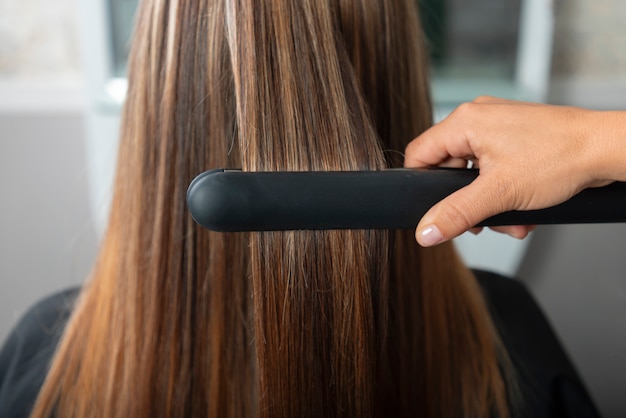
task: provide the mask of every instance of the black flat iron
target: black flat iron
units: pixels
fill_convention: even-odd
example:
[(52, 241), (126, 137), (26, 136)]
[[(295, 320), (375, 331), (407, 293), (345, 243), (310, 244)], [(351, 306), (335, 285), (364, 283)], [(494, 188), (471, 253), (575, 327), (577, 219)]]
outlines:
[[(199, 174), (188, 187), (187, 203), (194, 220), (202, 226), (211, 230), (225, 232), (299, 230), (354, 229), (414, 229), (427, 210), (443, 198), (472, 182), (478, 176), (478, 169), (392, 169), (380, 171), (331, 172), (243, 172), (239, 170), (217, 169)], [(508, 212), (491, 217), (477, 226), (596, 223), (626, 222), (626, 183), (615, 182), (605, 187), (587, 189), (560, 205), (540, 210)]]

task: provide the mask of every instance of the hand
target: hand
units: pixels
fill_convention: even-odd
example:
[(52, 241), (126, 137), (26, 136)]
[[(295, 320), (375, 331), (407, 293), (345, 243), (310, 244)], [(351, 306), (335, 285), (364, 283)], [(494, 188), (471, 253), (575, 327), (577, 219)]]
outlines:
[[(406, 149), (405, 167), (445, 166), (450, 167), (465, 167), (470, 160), (479, 168), (480, 174), (474, 182), (433, 206), (423, 217), (416, 230), (416, 239), (421, 245), (430, 246), (449, 240), (472, 228), (485, 218), (510, 210), (529, 210), (545, 208), (561, 203), (585, 188), (605, 185), (614, 180), (626, 180), (626, 148), (626, 112), (598, 112), (576, 108), (527, 103), (487, 97), (482, 97), (460, 106), (444, 120), (413, 140)], [(495, 229), (519, 238), (525, 237), (532, 228), (528, 226), (508, 226)]]

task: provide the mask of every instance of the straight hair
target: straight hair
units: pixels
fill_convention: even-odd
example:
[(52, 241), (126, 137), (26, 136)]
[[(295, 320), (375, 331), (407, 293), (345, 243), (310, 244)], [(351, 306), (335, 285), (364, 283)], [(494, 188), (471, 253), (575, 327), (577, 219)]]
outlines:
[(145, 0), (140, 3), (129, 63), (129, 92), (124, 108), (117, 172), (108, 228), (95, 267), (78, 300), (34, 409), (32, 417), (265, 417), (372, 417), (395, 416), (460, 417), (510, 416), (507, 386), (510, 366), (474, 276), (461, 262), (450, 243), (426, 250), (417, 246), (412, 231), (357, 230), (218, 233), (204, 230), (193, 222), (184, 203), (187, 186), (195, 175), (210, 168), (241, 168), (247, 171), (377, 170), (401, 166), (406, 143), (430, 126), (432, 119), (425, 48), (415, 0)]

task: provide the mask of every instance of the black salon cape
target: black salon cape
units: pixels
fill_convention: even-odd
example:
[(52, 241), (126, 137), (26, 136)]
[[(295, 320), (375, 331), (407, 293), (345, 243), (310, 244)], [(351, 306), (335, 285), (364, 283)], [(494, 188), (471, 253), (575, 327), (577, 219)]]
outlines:
[[(476, 275), (482, 287), (495, 323), (515, 365), (520, 388), (524, 401), (523, 409), (513, 413), (516, 417), (553, 418), (583, 418), (599, 416), (582, 383), (542, 313), (522, 283), (489, 273), (477, 271)], [(51, 358), (71, 311), (72, 303), (79, 291), (73, 289), (49, 297), (38, 303), (24, 316), (10, 335), (0, 353), (0, 418), (27, 417), (42, 384)]]

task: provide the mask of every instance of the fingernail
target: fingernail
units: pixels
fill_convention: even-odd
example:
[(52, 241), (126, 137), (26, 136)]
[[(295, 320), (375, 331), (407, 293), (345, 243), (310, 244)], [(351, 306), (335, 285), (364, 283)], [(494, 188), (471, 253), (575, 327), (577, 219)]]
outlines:
[(420, 244), (427, 247), (435, 245), (440, 243), (443, 241), (443, 237), (439, 229), (434, 225), (430, 225), (422, 229), (418, 234), (418, 240)]

